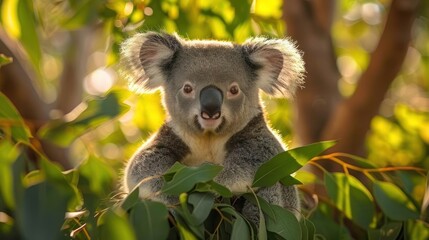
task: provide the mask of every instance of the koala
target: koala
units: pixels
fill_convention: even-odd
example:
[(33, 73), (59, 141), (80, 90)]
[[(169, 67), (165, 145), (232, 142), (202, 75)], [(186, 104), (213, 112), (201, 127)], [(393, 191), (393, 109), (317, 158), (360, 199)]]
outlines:
[[(303, 84), (304, 66), (301, 54), (288, 39), (269, 39), (261, 37), (250, 38), (242, 44), (211, 40), (185, 40), (178, 36), (165, 33), (148, 32), (136, 34), (122, 43), (121, 47), (122, 75), (126, 78), (133, 90), (140, 93), (151, 92), (161, 88), (163, 105), (167, 116), (165, 122), (156, 134), (143, 144), (130, 160), (125, 168), (124, 185), (125, 191), (130, 191), (138, 185), (140, 198), (149, 198), (166, 203), (172, 203), (173, 199), (158, 193), (164, 183), (160, 176), (176, 162), (191, 166), (196, 166), (206, 162), (224, 166), (214, 181), (227, 187), (236, 195), (248, 192), (258, 167), (285, 149), (280, 139), (268, 125), (264, 115), (263, 105), (260, 99), (260, 90), (274, 97), (293, 97), (295, 90)], [(269, 202), (289, 209), (296, 213), (300, 208), (297, 192), (295, 186), (284, 186), (278, 183), (271, 187), (258, 189), (257, 194)], [(259, 212), (255, 205), (245, 202), (242, 213), (257, 222)]]

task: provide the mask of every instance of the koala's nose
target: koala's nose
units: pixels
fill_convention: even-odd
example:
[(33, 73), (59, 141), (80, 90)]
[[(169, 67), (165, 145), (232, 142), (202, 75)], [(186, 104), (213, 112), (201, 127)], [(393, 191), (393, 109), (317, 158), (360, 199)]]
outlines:
[(218, 119), (221, 115), (221, 108), (223, 100), (223, 95), (221, 91), (221, 90), (214, 86), (207, 86), (201, 90), (200, 94), (201, 116), (204, 119)]

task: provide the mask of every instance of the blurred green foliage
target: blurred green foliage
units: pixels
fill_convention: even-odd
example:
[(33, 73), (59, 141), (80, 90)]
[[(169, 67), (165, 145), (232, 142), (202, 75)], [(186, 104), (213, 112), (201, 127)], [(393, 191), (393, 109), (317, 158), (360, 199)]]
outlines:
[[(239, 239), (245, 236), (279, 239), (285, 237), (308, 239), (351, 239), (351, 231), (358, 231), (369, 239), (395, 239), (401, 235), (409, 239), (429, 239), (428, 220), (428, 180), (420, 170), (387, 166), (414, 166), (429, 169), (429, 113), (421, 102), (429, 88), (429, 48), (428, 13), (422, 10), (416, 25), (418, 36), (410, 49), (403, 69), (391, 89), (381, 110), (383, 115), (375, 118), (367, 143), (370, 161), (352, 158), (371, 181), (368, 185), (347, 174), (325, 172), (325, 181), (321, 182), (315, 176), (303, 171), (290, 175), (318, 153), (318, 144), (306, 147), (304, 153), (316, 151), (315, 155), (302, 155), (302, 149), (287, 152), (281, 158), (296, 159), (297, 166), (281, 178), (258, 180), (257, 185), (280, 181), (284, 184), (319, 184), (326, 186), (329, 199), (320, 198), (318, 204), (305, 211), (299, 223), (285, 210), (260, 202), (259, 206), (267, 221), (257, 227), (253, 225), (231, 206), (231, 192), (211, 180), (214, 175), (192, 178), (188, 185), (178, 191), (174, 179), (196, 170), (183, 167), (165, 176), (174, 191), (168, 193), (181, 195), (181, 204), (173, 208), (177, 210), (176, 216), (167, 214), (173, 207), (148, 201), (138, 201), (135, 191), (125, 198), (118, 187), (124, 163), (150, 134), (159, 128), (165, 117), (159, 92), (150, 95), (138, 96), (129, 93), (123, 80), (110, 73), (114, 84), (109, 92), (87, 90), (85, 100), (72, 112), (47, 124), (36, 134), (61, 146), (69, 146), (78, 168), (64, 172), (40, 151), (40, 142), (30, 134), (31, 123), (25, 122), (4, 94), (0, 95), (0, 239), (133, 239), (151, 235), (155, 238), (163, 238), (168, 234), (173, 238), (194, 239), (201, 234), (201, 224), (216, 224), (213, 214), (222, 219), (217, 229), (210, 229), (210, 235), (221, 237), (225, 234)], [(213, 38), (241, 42), (250, 36), (262, 34), (281, 38), (285, 32), (285, 25), (281, 18), (282, 1), (218, 0), (211, 1), (187, 0), (118, 1), (108, 0), (59, 1), (1, 0), (1, 24), (4, 31), (22, 45), (35, 72), (38, 85), (48, 102), (56, 101), (56, 90), (64, 65), (64, 48), (71, 32), (83, 28), (93, 28), (98, 37), (88, 53), (89, 62), (88, 70), (114, 69), (118, 59), (119, 44), (127, 37), (135, 32), (148, 30), (174, 32), (189, 38)], [(374, 47), (382, 27), (382, 21), (365, 17), (361, 8), (366, 4), (377, 4), (380, 14), (384, 13), (386, 1), (347, 0), (339, 2), (333, 28), (339, 69), (342, 76), (339, 86), (345, 97), (354, 90), (358, 78), (368, 64), (368, 54)], [(292, 107), (288, 100), (277, 100), (264, 97), (269, 119), (287, 143), (293, 144)], [(8, 56), (0, 55), (0, 66), (12, 61)], [(297, 227), (289, 231), (283, 232), (282, 223)], [(271, 165), (260, 171), (276, 170), (275, 158)], [(215, 200), (212, 193), (223, 196), (226, 202)], [(219, 170), (212, 166), (204, 166), (214, 174)], [(424, 0), (422, 9), (427, 9), (428, 3)], [(335, 155), (327, 160), (336, 161)], [(348, 165), (341, 165), (346, 168), (356, 169)]]

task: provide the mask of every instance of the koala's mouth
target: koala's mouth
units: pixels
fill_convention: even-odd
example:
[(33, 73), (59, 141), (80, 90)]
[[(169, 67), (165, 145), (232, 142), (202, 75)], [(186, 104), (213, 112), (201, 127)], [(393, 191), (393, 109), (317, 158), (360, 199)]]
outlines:
[(226, 117), (222, 116), (216, 119), (205, 119), (200, 116), (196, 115), (194, 119), (194, 122), (198, 129), (202, 131), (203, 132), (207, 131), (217, 133), (219, 133), (222, 129), (225, 124), (225, 118)]

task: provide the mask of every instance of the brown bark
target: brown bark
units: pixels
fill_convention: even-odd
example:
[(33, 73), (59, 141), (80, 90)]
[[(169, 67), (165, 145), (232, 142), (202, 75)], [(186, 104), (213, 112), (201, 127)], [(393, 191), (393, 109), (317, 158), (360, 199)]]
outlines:
[(69, 160), (68, 149), (59, 147), (47, 141), (37, 138), (37, 130), (44, 124), (50, 120), (49, 113), (50, 109), (49, 105), (44, 102), (40, 96), (33, 82), (34, 77), (29, 74), (28, 68), (25, 68), (23, 62), (25, 62), (18, 51), (19, 47), (16, 42), (12, 41), (6, 36), (4, 32), (0, 32), (0, 52), (8, 56), (13, 58), (13, 62), (0, 68), (0, 91), (6, 95), (12, 102), (29, 126), (36, 141), (40, 141), (41, 149), (46, 154), (48, 158), (59, 163), (65, 168), (70, 168), (72, 167)]
[(303, 53), (303, 57), (306, 65), (306, 79), (305, 88), (297, 92), (296, 100), (296, 108), (298, 112), (295, 127), (300, 144), (308, 144), (319, 140), (322, 132), (332, 112), (336, 107), (341, 98), (337, 86), (337, 82), (340, 77), (336, 64), (336, 59), (334, 53), (330, 31), (332, 23), (333, 13), (335, 2), (331, 0), (316, 1), (286, 0), (284, 6), (284, 15), (287, 25), (288, 35), (294, 39)]
[(45, 102), (41, 98), (33, 83), (32, 77), (21, 62), (22, 57), (16, 51), (12, 53), (11, 49), (20, 49), (16, 42), (10, 40), (0, 28), (0, 52), (8, 56), (13, 58), (13, 62), (0, 68), (0, 89), (12, 102), (19, 111), (23, 117), (36, 125), (40, 121), (45, 121), (49, 119), (48, 117), (49, 109)]
[(0, 70), (0, 91), (4, 93), (12, 102), (30, 127), (36, 141), (39, 141), (43, 151), (50, 160), (60, 163), (65, 169), (69, 169), (73, 167), (69, 154), (69, 149), (60, 147), (46, 140), (40, 139), (36, 136), (39, 128), (51, 120), (50, 113), (52, 109), (60, 110), (63, 113), (67, 113), (81, 102), (83, 93), (82, 84), (86, 72), (89, 48), (94, 31), (93, 27), (88, 27), (71, 33), (71, 39), (68, 50), (65, 57), (64, 68), (59, 84), (58, 97), (55, 103), (50, 105), (43, 101), (37, 88), (34, 82), (35, 76), (31, 75), (31, 67), (24, 65), (28, 62), (19, 50), (20, 48), (17, 42), (10, 40), (4, 32), (0, 30), (0, 52), (13, 58), (13, 63), (3, 66)]
[(398, 74), (406, 55), (411, 37), (411, 32), (417, 9), (418, 0), (394, 0), (391, 5), (384, 30), (381, 36), (377, 47), (371, 56), (370, 62), (366, 70), (360, 78), (356, 89), (352, 96), (348, 99), (342, 102), (331, 118), (322, 136), (322, 139), (340, 139), (339, 143), (333, 150), (357, 154), (362, 152), (366, 135), (370, 127), (371, 120), (378, 112), (379, 108), (390, 85)]
[(333, 43), (330, 32), (335, 1), (331, 0), (316, 1), (284, 0), (284, 15), (287, 25), (288, 34), (297, 41), (300, 48), (304, 53), (304, 58), (306, 65), (307, 75), (305, 89), (297, 93), (297, 108), (299, 117), (295, 124), (298, 130), (297, 134), (301, 144), (307, 144), (315, 141), (337, 139), (338, 143), (332, 151), (344, 152), (362, 155), (365, 138), (370, 126), (371, 120), (377, 113), (386, 92), (399, 71), (406, 54), (411, 37), (411, 31), (417, 9), (418, 0), (393, 0), (390, 7), (384, 30), (381, 36), (377, 47), (371, 56), (370, 64), (360, 78), (355, 92), (347, 99), (341, 99), (336, 85), (339, 78), (333, 47)]
[(71, 39), (71, 43), (64, 59), (64, 67), (58, 90), (58, 97), (56, 101), (56, 110), (59, 110), (65, 114), (69, 112), (73, 109), (82, 101), (83, 92), (82, 83), (83, 85), (83, 80), (87, 72), (88, 54), (93, 35), (96, 30), (94, 26), (90, 26), (82, 29), (70, 32)]

